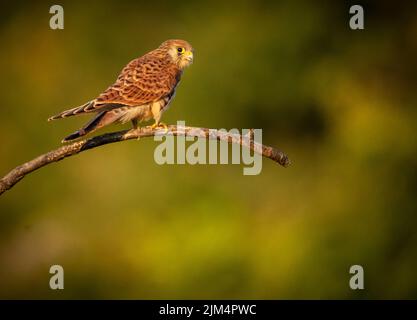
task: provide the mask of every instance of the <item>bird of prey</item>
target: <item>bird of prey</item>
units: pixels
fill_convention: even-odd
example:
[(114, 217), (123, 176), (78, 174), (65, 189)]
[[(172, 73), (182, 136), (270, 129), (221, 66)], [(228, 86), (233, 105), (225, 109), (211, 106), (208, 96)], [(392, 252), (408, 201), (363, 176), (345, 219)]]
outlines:
[(96, 98), (78, 107), (67, 110), (49, 118), (48, 121), (86, 113), (97, 113), (94, 117), (80, 129), (63, 139), (63, 142), (71, 141), (112, 123), (125, 123), (131, 121), (135, 129), (139, 122), (154, 119), (155, 121), (151, 128), (156, 128), (162, 126), (167, 129), (166, 125), (160, 122), (161, 116), (167, 109), (174, 95), (184, 69), (193, 62), (193, 47), (185, 40), (167, 40), (156, 49), (132, 61), (122, 70), (115, 83)]

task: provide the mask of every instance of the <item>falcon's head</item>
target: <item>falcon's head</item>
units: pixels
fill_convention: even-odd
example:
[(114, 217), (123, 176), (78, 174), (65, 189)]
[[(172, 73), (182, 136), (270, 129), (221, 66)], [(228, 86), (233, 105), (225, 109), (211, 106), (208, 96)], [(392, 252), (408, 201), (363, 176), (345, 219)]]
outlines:
[(162, 49), (168, 53), (168, 55), (172, 61), (174, 63), (182, 70), (192, 64), (193, 60), (193, 54), (194, 50), (192, 46), (188, 42), (184, 40), (179, 40), (167, 40), (161, 44), (160, 49)]

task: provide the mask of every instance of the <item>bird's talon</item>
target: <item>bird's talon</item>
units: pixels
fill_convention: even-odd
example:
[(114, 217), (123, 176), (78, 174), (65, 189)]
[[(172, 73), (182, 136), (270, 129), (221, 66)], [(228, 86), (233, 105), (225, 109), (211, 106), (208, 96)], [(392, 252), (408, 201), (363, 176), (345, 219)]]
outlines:
[(165, 135), (168, 131), (168, 126), (164, 123), (160, 122), (162, 123), (153, 123), (155, 124), (151, 125), (151, 129), (164, 128), (164, 133)]
[(161, 125), (164, 129), (164, 133), (165, 135), (168, 131), (168, 126), (164, 123), (160, 123), (160, 127)]

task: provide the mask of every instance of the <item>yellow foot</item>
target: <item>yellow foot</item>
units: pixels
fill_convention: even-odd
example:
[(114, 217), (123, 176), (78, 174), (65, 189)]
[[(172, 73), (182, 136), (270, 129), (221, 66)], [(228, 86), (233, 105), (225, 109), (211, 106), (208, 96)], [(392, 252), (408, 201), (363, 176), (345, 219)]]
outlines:
[(160, 127), (164, 128), (165, 132), (164, 131), (165, 135), (168, 131), (168, 126), (164, 123), (160, 122), (159, 124), (155, 123), (151, 126), (151, 129), (162, 128)]

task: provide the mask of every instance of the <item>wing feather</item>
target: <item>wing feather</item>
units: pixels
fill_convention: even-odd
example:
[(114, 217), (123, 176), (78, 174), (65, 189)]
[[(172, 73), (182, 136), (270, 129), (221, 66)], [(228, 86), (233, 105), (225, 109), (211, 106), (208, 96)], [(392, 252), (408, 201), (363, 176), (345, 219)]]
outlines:
[(93, 109), (98, 110), (107, 104), (121, 104), (129, 106), (135, 106), (147, 104), (159, 100), (165, 96), (170, 94), (175, 88), (179, 79), (178, 75), (179, 71), (175, 66), (160, 58), (147, 55), (134, 60), (127, 65), (122, 71), (116, 82), (100, 95), (96, 100)]

